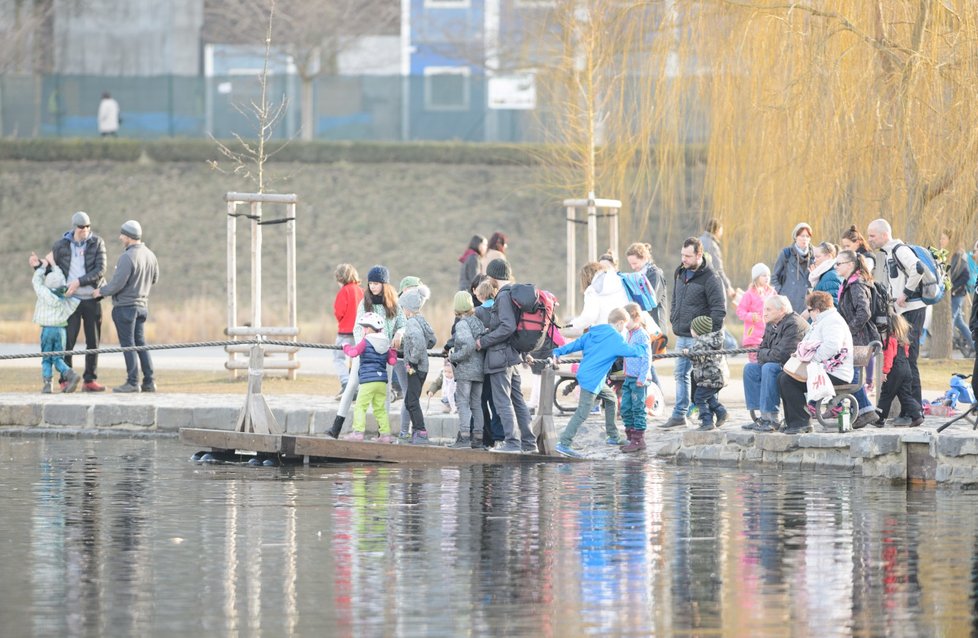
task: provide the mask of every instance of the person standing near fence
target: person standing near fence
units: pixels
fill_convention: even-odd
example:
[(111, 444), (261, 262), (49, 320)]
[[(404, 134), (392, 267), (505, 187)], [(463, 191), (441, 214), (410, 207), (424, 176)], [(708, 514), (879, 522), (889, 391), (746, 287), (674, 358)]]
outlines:
[[(337, 323), (337, 334), (335, 346), (355, 345), (354, 332), (359, 307), (362, 303), (364, 294), (360, 285), (360, 277), (354, 266), (348, 263), (341, 263), (335, 269), (334, 276), (340, 288), (334, 299), (333, 310)], [(333, 351), (335, 368), (340, 378), (340, 389), (338, 398), (342, 398), (350, 377), (350, 367), (347, 356), (341, 348)]]
[[(156, 255), (141, 241), (142, 229), (137, 220), (128, 220), (122, 225), (119, 238), (125, 250), (118, 260), (112, 279), (106, 284), (94, 290), (93, 298), (112, 296), (113, 303), (112, 317), (121, 346), (145, 346), (144, 325), (148, 317), (148, 298), (153, 285), (158, 282), (159, 270)], [(113, 388), (114, 393), (156, 392), (152, 362), (149, 351), (144, 350), (137, 353), (129, 351), (124, 353), (128, 379), (123, 385)], [(141, 386), (137, 384), (140, 366), (142, 368), (143, 380)]]
[(115, 137), (121, 124), (120, 109), (119, 103), (107, 91), (103, 93), (98, 109), (97, 121), (99, 134), (104, 137)]

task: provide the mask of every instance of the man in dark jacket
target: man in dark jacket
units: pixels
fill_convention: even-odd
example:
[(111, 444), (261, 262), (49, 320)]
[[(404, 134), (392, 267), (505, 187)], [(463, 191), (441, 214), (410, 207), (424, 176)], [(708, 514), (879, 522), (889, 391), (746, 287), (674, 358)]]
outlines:
[[(55, 263), (62, 271), (68, 284), (66, 295), (80, 299), (80, 303), (74, 313), (69, 317), (66, 330), (66, 350), (73, 350), (83, 325), (87, 349), (99, 348), (102, 319), (102, 309), (101, 300), (92, 297), (93, 290), (103, 285), (106, 266), (106, 248), (103, 239), (91, 231), (90, 217), (84, 212), (79, 211), (72, 215), (72, 230), (67, 231), (62, 238), (55, 242), (48, 257), (49, 262)], [(105, 390), (105, 386), (97, 382), (98, 354), (87, 354), (85, 358), (85, 369), (83, 379), (82, 391), (100, 392)], [(72, 356), (65, 356), (66, 365), (72, 366)], [(68, 384), (62, 376), (60, 382), (62, 389)]]
[(786, 296), (776, 295), (765, 300), (763, 312), (765, 323), (765, 331), (757, 353), (757, 361), (745, 365), (743, 376), (746, 403), (749, 410), (760, 410), (760, 416), (758, 420), (744, 426), (744, 429), (762, 432), (772, 432), (777, 430), (780, 421), (779, 410), (781, 401), (778, 383), (778, 377), (785, 363), (794, 352), (810, 326), (798, 313), (792, 311), (791, 304)]
[(535, 439), (530, 428), (531, 417), (522, 393), (520, 376), (517, 367), (522, 361), (520, 354), (511, 344), (511, 339), (516, 330), (516, 316), (511, 297), (511, 272), (509, 264), (503, 259), (495, 259), (487, 265), (486, 275), (497, 282), (500, 286), (489, 316), (488, 332), (476, 341), (477, 350), (485, 351), (484, 368), (491, 386), (493, 406), (501, 419), (505, 435), (505, 442), (493, 448), (494, 451), (516, 453), (536, 451)]
[[(681, 253), (682, 265), (675, 271), (673, 293), (670, 312), (670, 321), (677, 340), (675, 347), (676, 352), (691, 348), (694, 342), (691, 332), (691, 321), (698, 316), (710, 316), (714, 332), (722, 329), (725, 316), (725, 300), (723, 284), (704, 257), (702, 243), (695, 236), (685, 239)], [(668, 428), (688, 425), (686, 417), (690, 402), (692, 364), (689, 358), (678, 358), (675, 365), (676, 393), (676, 403), (671, 417), (659, 427)]]

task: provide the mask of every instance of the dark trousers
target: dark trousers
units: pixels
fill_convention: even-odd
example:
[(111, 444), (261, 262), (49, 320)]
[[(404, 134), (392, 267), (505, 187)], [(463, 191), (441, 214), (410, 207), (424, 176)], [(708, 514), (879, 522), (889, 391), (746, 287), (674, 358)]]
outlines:
[(889, 416), (889, 411), (894, 397), (899, 398), (901, 406), (901, 414), (913, 418), (921, 415), (921, 405), (912, 392), (912, 384), (911, 369), (907, 357), (898, 349), (898, 353), (882, 386), (879, 402), (877, 408), (883, 420)]
[[(65, 350), (73, 350), (79, 334), (83, 326), (85, 338), (86, 349), (95, 349), (99, 347), (100, 342), (102, 319), (102, 304), (100, 300), (88, 299), (82, 300), (74, 312), (68, 319), (66, 330), (66, 339)], [(86, 383), (97, 379), (98, 354), (87, 354), (85, 358), (85, 369), (83, 378)], [(64, 356), (66, 365), (72, 367), (72, 355)]]
[[(120, 345), (124, 347), (145, 345), (144, 330), (144, 324), (148, 317), (148, 308), (132, 306), (115, 306), (112, 311), (112, 318), (115, 325)], [(142, 369), (144, 386), (152, 385), (154, 381), (154, 374), (151, 357), (149, 351), (144, 350), (137, 353), (129, 351), (124, 353), (124, 357), (127, 370), (127, 385), (138, 385), (139, 365)], [(137, 355), (139, 364), (137, 367)]]
[[(807, 388), (806, 382), (796, 380), (785, 372), (781, 372), (778, 377), (778, 382), (785, 418), (785, 423), (788, 428), (802, 428), (810, 425), (810, 415), (807, 409), (807, 400), (806, 396)], [(846, 385), (851, 383), (847, 380), (842, 380), (829, 374), (830, 381), (835, 385)]]
[[(911, 392), (919, 407), (922, 402), (922, 391), (918, 363), (918, 358), (926, 311), (925, 307), (905, 312), (901, 315), (911, 326), (909, 337), (909, 364), (911, 376)], [(901, 399), (901, 416), (915, 416), (904, 407)]]
[(482, 385), (482, 408), (485, 426), (483, 436), (484, 441), (501, 441), (505, 440), (505, 434), (500, 416), (496, 411), (492, 403), (492, 392), (490, 379), (487, 374)]
[(422, 388), (427, 375), (427, 371), (424, 372), (415, 370), (413, 374), (407, 374), (408, 382), (404, 397), (405, 404), (411, 419), (412, 427), (412, 432), (426, 431), (423, 412), (421, 408), (420, 398), (422, 393)]
[(703, 425), (713, 425), (715, 416), (719, 417), (726, 414), (726, 409), (718, 400), (719, 389), (700, 386), (697, 386), (693, 393), (693, 400), (699, 411), (700, 420)]

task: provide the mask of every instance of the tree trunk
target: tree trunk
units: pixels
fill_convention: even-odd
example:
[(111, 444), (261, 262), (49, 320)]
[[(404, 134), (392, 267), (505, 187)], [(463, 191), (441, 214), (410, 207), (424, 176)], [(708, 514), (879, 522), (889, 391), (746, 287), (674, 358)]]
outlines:
[(309, 78), (300, 76), (301, 82), (301, 140), (312, 141), (315, 137), (314, 87), (313, 78)]
[(927, 341), (928, 345), (928, 359), (947, 359), (951, 357), (953, 340), (951, 315), (950, 296), (949, 291), (940, 302), (932, 307), (932, 317), (930, 327), (930, 336)]

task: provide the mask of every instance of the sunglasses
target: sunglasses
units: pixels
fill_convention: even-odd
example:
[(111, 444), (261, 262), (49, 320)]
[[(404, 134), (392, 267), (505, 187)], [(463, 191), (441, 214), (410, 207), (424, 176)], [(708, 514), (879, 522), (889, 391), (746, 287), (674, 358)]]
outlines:
[(81, 229), (86, 229), (90, 228), (90, 225), (79, 225), (81, 226), (76, 226), (76, 228)]

